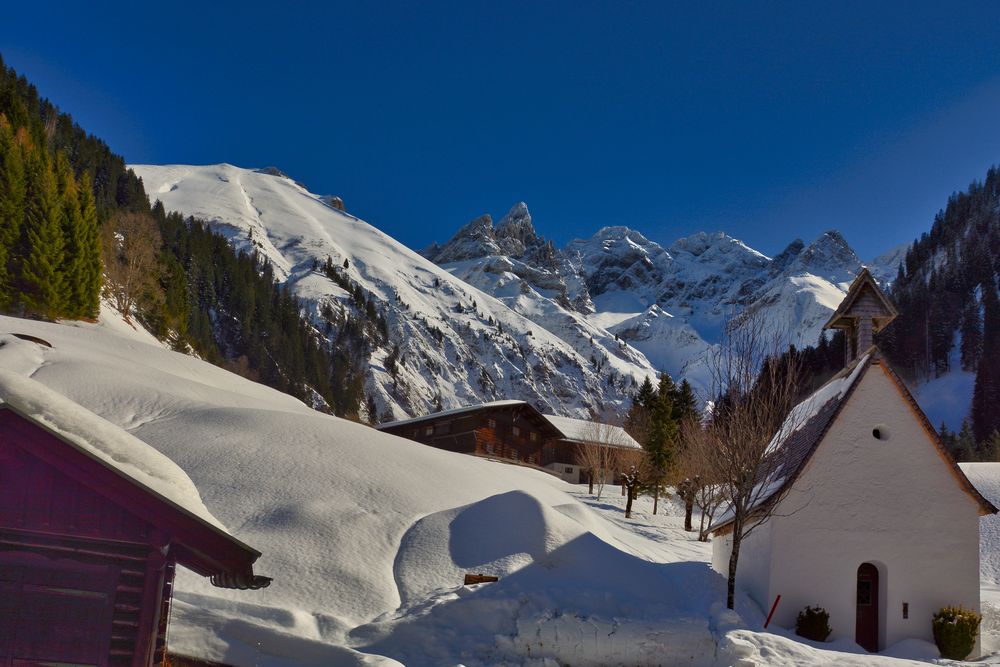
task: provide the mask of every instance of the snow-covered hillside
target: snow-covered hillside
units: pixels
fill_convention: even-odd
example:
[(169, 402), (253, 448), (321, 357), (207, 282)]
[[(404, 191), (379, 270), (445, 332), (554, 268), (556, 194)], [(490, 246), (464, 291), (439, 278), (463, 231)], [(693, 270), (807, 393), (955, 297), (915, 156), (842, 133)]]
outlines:
[(331, 319), (335, 330), (354, 309), (350, 294), (319, 270), (329, 257), (344, 281), (358, 287), (388, 323), (388, 343), (375, 342), (365, 389), (377, 412), (369, 418), (396, 419), (501, 398), (526, 399), (546, 412), (579, 417), (606, 410), (622, 411), (634, 383), (655, 372), (643, 355), (626, 346), (615, 344), (609, 335), (574, 319), (545, 318), (527, 308), (521, 313), (447, 272), (365, 222), (341, 210), (333, 198), (316, 196), (276, 170), (255, 171), (224, 164), (211, 166), (134, 166), (151, 199), (160, 199), (166, 208), (207, 220), (237, 248), (257, 250), (273, 264), (277, 276), (303, 298), (321, 332)]
[[(634, 521), (624, 521), (618, 489), (608, 487), (600, 500), (545, 473), (430, 448), (314, 411), (286, 395), (150, 342), (107, 313), (100, 324), (61, 325), (0, 316), (0, 331), (27, 334), (49, 341), (52, 348), (0, 335), (0, 370), (28, 376), (132, 433), (177, 463), (197, 486), (206, 508), (239, 539), (263, 551), (254, 571), (274, 577), (271, 587), (258, 591), (219, 590), (191, 572), (179, 571), (167, 638), (171, 652), (242, 667), (382, 665), (604, 665), (609, 664), (734, 665), (905, 665), (937, 655), (930, 644), (905, 642), (873, 657), (848, 642), (824, 645), (803, 641), (781, 628), (761, 629), (765, 614), (741, 596), (736, 614), (721, 609), (725, 581), (708, 567), (710, 547), (680, 530), (684, 508), (672, 502), (661, 503), (661, 514), (652, 516), (649, 498), (638, 499)], [(460, 584), (466, 571), (499, 575), (499, 583), (467, 587)]]

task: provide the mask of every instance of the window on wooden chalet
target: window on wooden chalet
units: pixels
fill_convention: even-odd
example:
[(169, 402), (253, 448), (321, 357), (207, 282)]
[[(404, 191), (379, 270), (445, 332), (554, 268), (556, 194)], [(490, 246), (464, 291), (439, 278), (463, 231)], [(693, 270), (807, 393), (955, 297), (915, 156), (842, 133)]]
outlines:
[(491, 418), (487, 420), (487, 427), (491, 429), (496, 429), (497, 425), (497, 423), (495, 419)]
[(436, 425), (434, 430), (435, 434), (439, 435), (448, 434), (451, 432), (451, 423), (441, 423)]
[(512, 426), (512, 435), (517, 436), (521, 435), (520, 434), (520, 429), (519, 427), (515, 425), (516, 426)]
[(533, 431), (529, 433), (529, 440), (532, 442), (536, 442), (538, 439), (538, 433)]
[(433, 425), (429, 425), (425, 427), (424, 431), (427, 436), (433, 435), (434, 431), (434, 427)]

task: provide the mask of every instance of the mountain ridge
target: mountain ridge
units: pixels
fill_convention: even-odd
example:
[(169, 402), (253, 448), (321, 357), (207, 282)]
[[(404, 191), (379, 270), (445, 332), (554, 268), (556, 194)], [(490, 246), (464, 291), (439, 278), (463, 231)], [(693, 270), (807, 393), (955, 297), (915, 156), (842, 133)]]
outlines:
[(579, 417), (602, 411), (623, 412), (633, 385), (656, 372), (639, 352), (622, 345), (571, 345), (539, 325), (444, 270), (362, 220), (329, 206), (292, 179), (227, 165), (198, 167), (133, 165), (153, 198), (159, 198), (166, 208), (204, 219), (238, 248), (257, 251), (273, 265), (276, 279), (303, 300), (316, 329), (333, 337), (357, 311), (360, 296), (372, 313), (386, 321), (387, 340), (369, 340), (371, 351), (366, 380), (367, 416), (371, 421), (397, 419), (451, 407), (509, 397), (526, 399), (548, 412)]

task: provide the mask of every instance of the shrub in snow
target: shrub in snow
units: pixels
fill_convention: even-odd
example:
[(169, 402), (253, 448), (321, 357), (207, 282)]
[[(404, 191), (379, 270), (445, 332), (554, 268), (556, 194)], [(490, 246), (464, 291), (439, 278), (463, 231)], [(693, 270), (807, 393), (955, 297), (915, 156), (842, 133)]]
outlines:
[(810, 640), (824, 642), (833, 630), (829, 625), (829, 613), (824, 609), (818, 606), (814, 607), (807, 606), (804, 610), (799, 613), (797, 617), (795, 630), (796, 634)]
[(934, 640), (943, 658), (958, 660), (963, 660), (973, 651), (981, 620), (981, 615), (973, 610), (950, 606), (943, 608), (934, 614), (932, 623)]

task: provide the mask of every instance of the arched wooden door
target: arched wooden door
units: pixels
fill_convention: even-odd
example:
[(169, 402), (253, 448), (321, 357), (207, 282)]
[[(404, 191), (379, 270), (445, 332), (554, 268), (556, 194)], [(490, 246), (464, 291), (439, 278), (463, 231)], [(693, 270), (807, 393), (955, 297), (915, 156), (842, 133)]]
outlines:
[(879, 584), (879, 577), (877, 567), (870, 563), (864, 563), (857, 570), (856, 642), (870, 652), (878, 652)]

